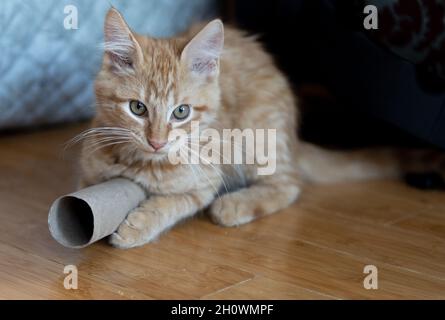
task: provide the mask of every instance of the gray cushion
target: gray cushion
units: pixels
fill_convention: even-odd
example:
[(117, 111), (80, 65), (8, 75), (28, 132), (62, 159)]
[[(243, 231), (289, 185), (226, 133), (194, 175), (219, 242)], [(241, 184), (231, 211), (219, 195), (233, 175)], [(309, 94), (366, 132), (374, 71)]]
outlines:
[[(94, 115), (93, 79), (100, 66), (102, 51), (100, 45), (103, 41), (103, 24), (105, 15), (111, 4), (123, 14), (129, 24), (136, 32), (158, 36), (170, 36), (184, 30), (193, 22), (208, 18), (214, 14), (216, 0), (146, 0), (108, 1), (72, 0), (68, 1), (52, 0), (9, 0), (0, 2), (0, 129), (46, 124), (84, 119)], [(65, 18), (64, 7), (71, 4), (78, 8), (78, 30), (65, 30), (63, 22)]]

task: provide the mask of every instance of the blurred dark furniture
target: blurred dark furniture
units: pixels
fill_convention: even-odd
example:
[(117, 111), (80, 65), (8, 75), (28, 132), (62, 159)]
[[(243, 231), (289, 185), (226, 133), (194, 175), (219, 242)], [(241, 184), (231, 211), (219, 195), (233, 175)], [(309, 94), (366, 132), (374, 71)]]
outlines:
[(443, 25), (445, 4), (428, 0), (379, 1), (379, 29), (366, 31), (363, 26), (363, 7), (372, 1), (316, 0), (245, 0), (241, 1), (225, 1), (225, 19), (251, 32), (261, 34), (261, 39), (290, 79), (296, 90), (302, 98), (303, 110), (302, 135), (305, 139), (327, 145), (360, 146), (364, 144), (433, 145), (445, 148), (445, 36), (442, 43), (439, 41), (445, 32)]

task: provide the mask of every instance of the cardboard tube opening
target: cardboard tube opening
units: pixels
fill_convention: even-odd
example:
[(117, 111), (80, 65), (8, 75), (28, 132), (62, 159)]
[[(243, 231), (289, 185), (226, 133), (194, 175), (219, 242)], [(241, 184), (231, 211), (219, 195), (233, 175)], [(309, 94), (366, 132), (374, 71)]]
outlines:
[(91, 244), (112, 234), (125, 219), (129, 212), (138, 206), (147, 196), (144, 189), (130, 180), (123, 178), (117, 178), (79, 190), (75, 192), (58, 198), (51, 206), (49, 211), (48, 220), (49, 229), (52, 236), (58, 242), (66, 247), (73, 248), (82, 248)]
[(59, 231), (63, 236), (60, 240), (64, 245), (72, 247), (82, 246), (88, 244), (93, 236), (94, 228), (94, 218), (92, 210), (86, 201), (72, 196), (65, 196), (58, 201), (56, 209), (57, 214), (54, 215), (54, 223)]

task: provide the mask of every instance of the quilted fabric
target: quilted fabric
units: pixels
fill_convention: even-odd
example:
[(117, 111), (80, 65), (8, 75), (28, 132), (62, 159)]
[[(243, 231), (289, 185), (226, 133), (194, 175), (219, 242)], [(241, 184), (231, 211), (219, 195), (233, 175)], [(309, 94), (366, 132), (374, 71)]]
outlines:
[[(83, 0), (62, 1), (58, 0), (9, 0), (0, 2), (0, 129), (55, 123), (84, 119), (92, 116), (94, 112), (94, 102), (92, 81), (100, 65), (102, 51), (100, 45), (103, 41), (103, 24), (106, 11), (113, 5), (122, 13), (131, 27), (137, 32), (159, 37), (172, 35), (187, 28), (192, 22), (210, 18), (215, 12), (216, 0), (131, 0), (124, 1), (102, 0), (97, 1)], [(66, 16), (64, 9), (66, 5), (74, 5), (78, 11), (78, 30), (65, 30), (63, 22)]]

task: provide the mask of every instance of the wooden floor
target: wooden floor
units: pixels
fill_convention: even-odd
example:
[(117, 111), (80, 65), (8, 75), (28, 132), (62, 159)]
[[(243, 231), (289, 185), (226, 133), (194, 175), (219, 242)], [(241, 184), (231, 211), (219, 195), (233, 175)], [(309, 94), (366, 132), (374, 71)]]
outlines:
[[(144, 247), (125, 251), (113, 248), (102, 242), (82, 250), (73, 250), (62, 247), (51, 238), (47, 225), (47, 213), (49, 205), (57, 196), (73, 191), (76, 174), (76, 150), (62, 151), (64, 142), (83, 129), (86, 125), (74, 125), (67, 128), (0, 136), (0, 299), (30, 298), (47, 299), (333, 299), (365, 298), (374, 299), (424, 298), (445, 299), (445, 194), (438, 192), (420, 192), (397, 182), (375, 182), (325, 186), (311, 186), (306, 190), (298, 203), (280, 213), (239, 228), (222, 228), (212, 224), (205, 216), (181, 224), (155, 242)], [(64, 265), (76, 264), (79, 271), (78, 290), (64, 290)], [(378, 272), (378, 290), (366, 290), (363, 286), (365, 265), (376, 265)]]

